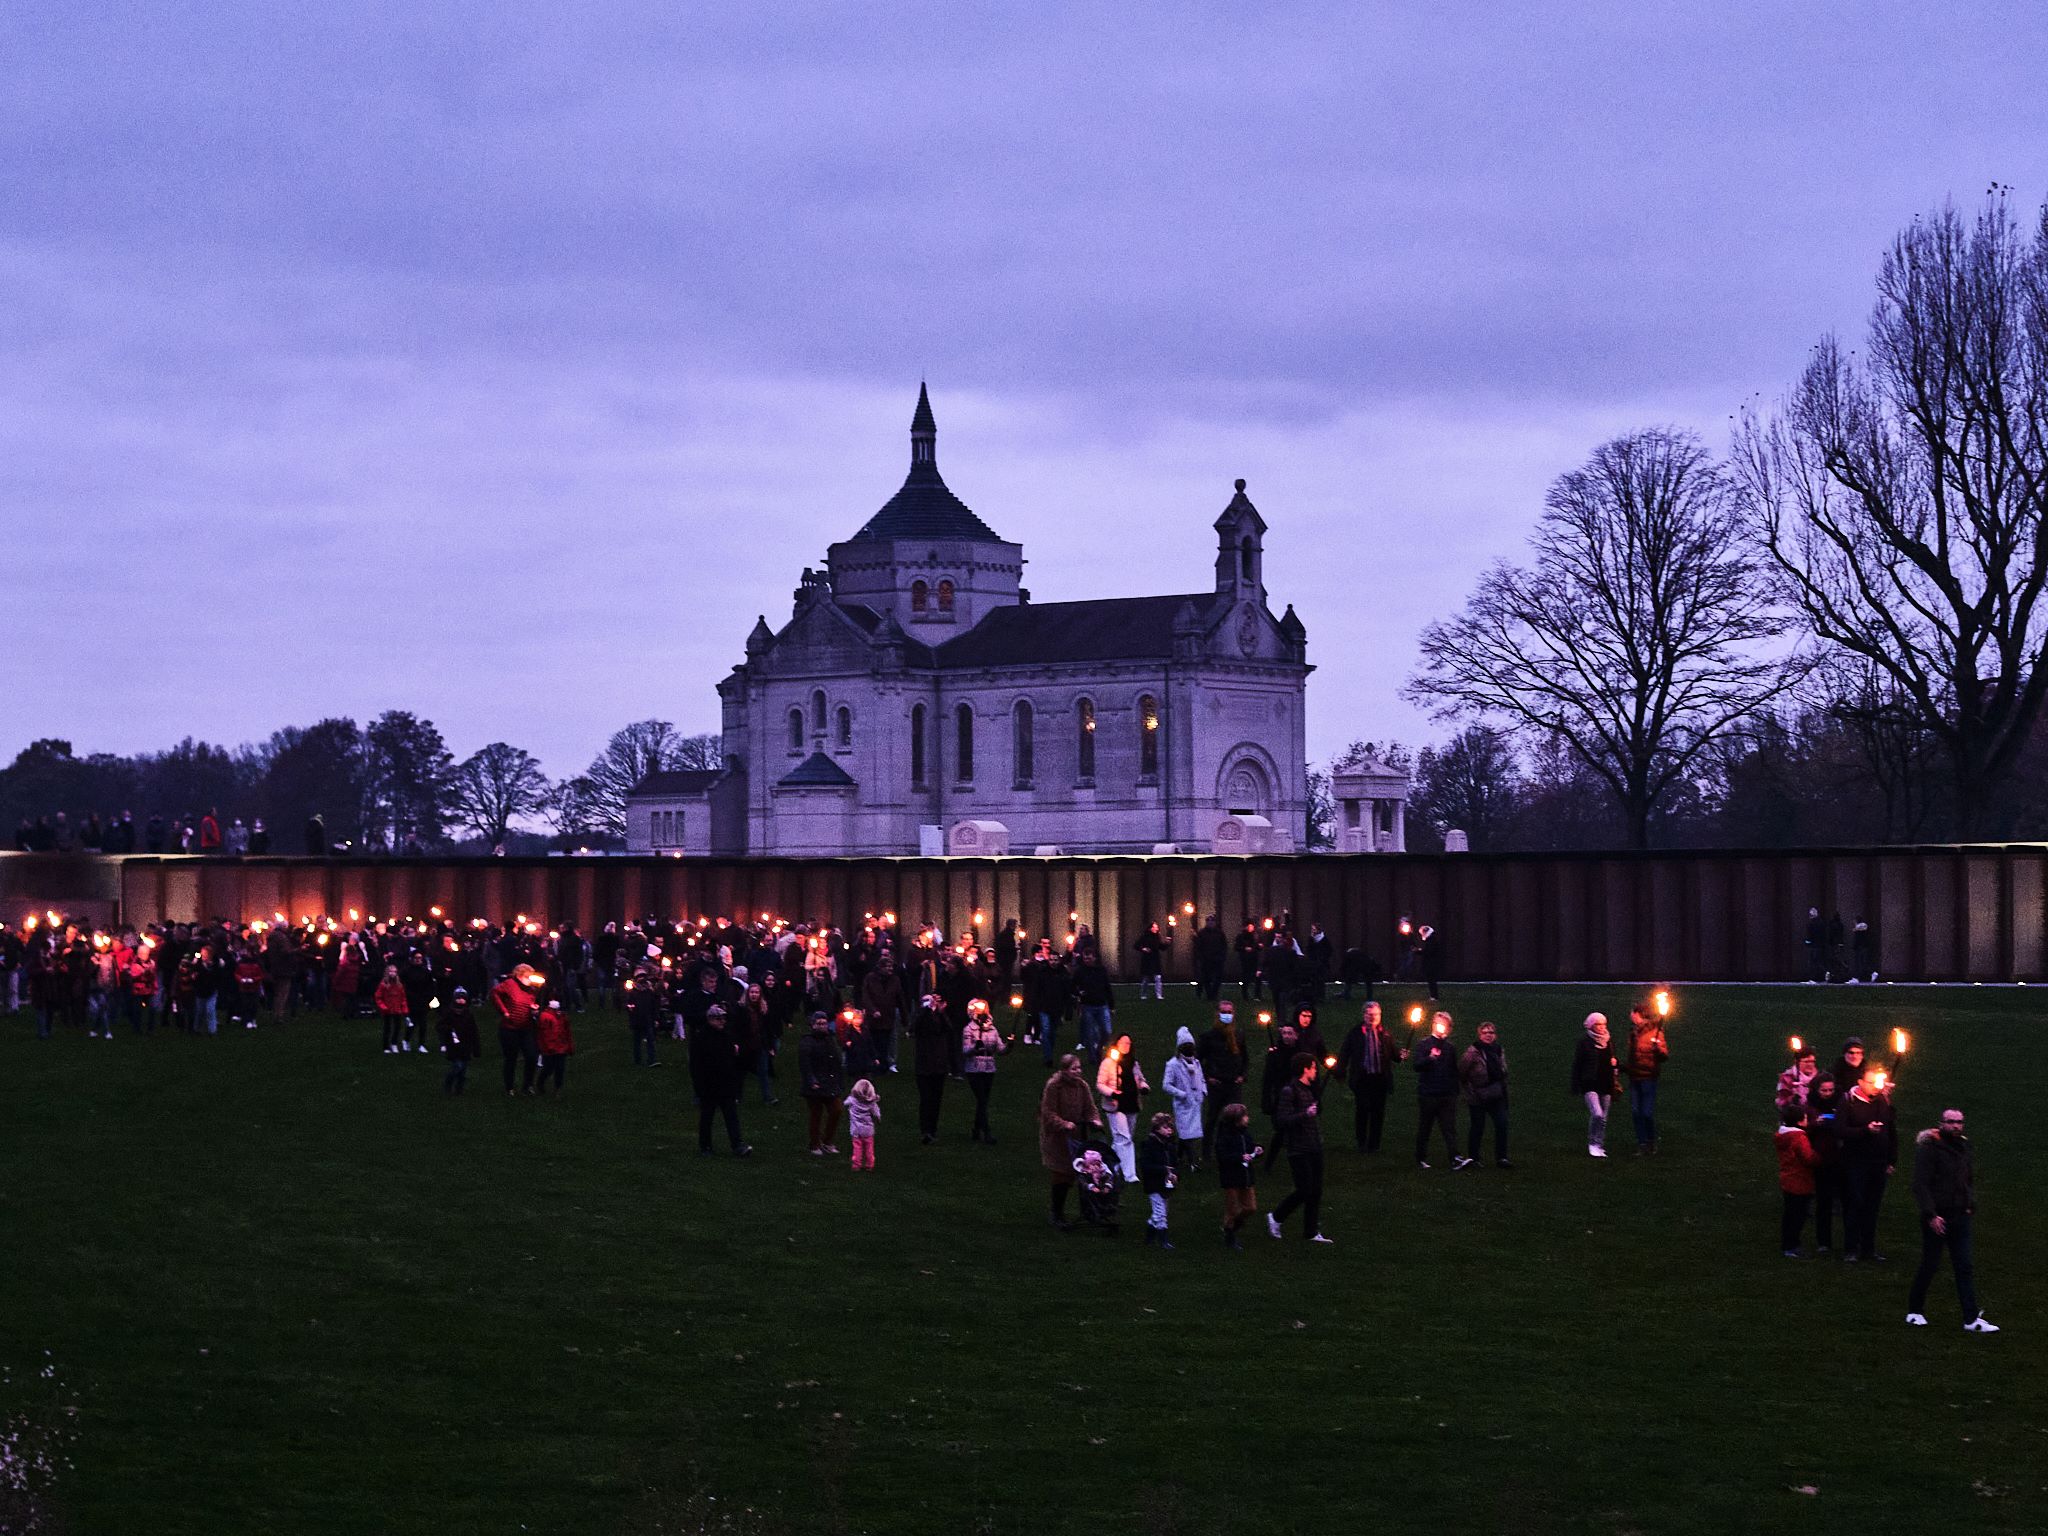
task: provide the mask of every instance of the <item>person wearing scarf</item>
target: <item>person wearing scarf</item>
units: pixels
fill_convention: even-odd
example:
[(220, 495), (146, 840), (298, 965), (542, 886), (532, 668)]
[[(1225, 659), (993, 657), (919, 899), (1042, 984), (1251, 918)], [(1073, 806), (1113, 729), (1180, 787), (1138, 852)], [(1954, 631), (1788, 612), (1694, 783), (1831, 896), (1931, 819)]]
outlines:
[(1495, 1164), (1503, 1169), (1511, 1167), (1507, 1154), (1508, 1130), (1508, 1097), (1504, 1048), (1499, 1040), (1497, 1027), (1491, 1020), (1479, 1024), (1476, 1042), (1467, 1048), (1460, 1060), (1460, 1079), (1468, 1110), (1468, 1138), (1466, 1155), (1453, 1169), (1469, 1168), (1477, 1163), (1487, 1122), (1494, 1126)]
[(1607, 1019), (1603, 1013), (1589, 1013), (1584, 1022), (1584, 1033), (1576, 1048), (1571, 1075), (1571, 1093), (1584, 1101), (1588, 1115), (1588, 1155), (1595, 1158), (1607, 1157), (1605, 1143), (1609, 1111), (1619, 1089), (1619, 1063), (1611, 1041)]

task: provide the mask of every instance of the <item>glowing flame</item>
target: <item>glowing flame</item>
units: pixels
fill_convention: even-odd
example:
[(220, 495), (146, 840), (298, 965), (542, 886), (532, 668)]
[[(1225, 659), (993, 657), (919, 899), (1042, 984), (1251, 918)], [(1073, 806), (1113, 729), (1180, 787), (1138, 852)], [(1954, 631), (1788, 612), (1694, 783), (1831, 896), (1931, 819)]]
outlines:
[(1418, 1026), (1424, 1021), (1425, 1011), (1421, 1005), (1415, 1005), (1409, 1010), (1408, 1021), (1411, 1026)]
[(1804, 1045), (1802, 1038), (1796, 1034), (1789, 1038), (1789, 1049), (1796, 1055), (1803, 1051)]
[(1326, 1055), (1324, 1062), (1325, 1069), (1333, 1069), (1337, 1063), (1337, 1059), (1335, 1055)]
[(1020, 1010), (1024, 1005), (1024, 1000), (1021, 994), (1014, 993), (1010, 995), (1009, 1006), (1014, 1010)]
[(1195, 902), (1190, 901), (1182, 903), (1182, 911), (1184, 915), (1193, 915), (1196, 910)]
[(1257, 1021), (1261, 1027), (1270, 1027), (1273, 1020), (1273, 1015), (1267, 1011), (1261, 1011), (1257, 1016)]
[(1272, 931), (1275, 925), (1273, 918), (1269, 916), (1264, 919), (1262, 926), (1264, 930)]
[(1882, 1069), (1877, 1069), (1871, 1076), (1871, 1081), (1874, 1091), (1881, 1093), (1886, 1089), (1888, 1082), (1888, 1074)]
[(360, 914), (357, 908), (350, 907), (347, 914), (349, 921), (353, 923), (360, 921)]
[(444, 915), (443, 910), (439, 905), (430, 906), (430, 916), (436, 919), (440, 919)]
[(1660, 1018), (1669, 1018), (1672, 1008), (1672, 1000), (1668, 991), (1661, 989), (1654, 994), (1653, 1001), (1656, 1012)]
[(1892, 1032), (1892, 1047), (1895, 1055), (1904, 1055), (1909, 1051), (1911, 1042), (1908, 1033), (1901, 1028), (1895, 1028)]

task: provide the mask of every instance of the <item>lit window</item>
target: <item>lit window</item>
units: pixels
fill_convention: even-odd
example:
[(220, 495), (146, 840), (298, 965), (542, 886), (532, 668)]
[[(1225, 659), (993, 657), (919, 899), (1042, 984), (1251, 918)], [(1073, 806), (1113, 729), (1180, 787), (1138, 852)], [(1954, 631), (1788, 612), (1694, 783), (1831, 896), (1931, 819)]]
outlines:
[(1138, 704), (1140, 727), (1140, 777), (1155, 778), (1158, 771), (1160, 720), (1156, 699), (1149, 694), (1140, 697)]
[(1093, 701), (1084, 698), (1077, 704), (1078, 740), (1077, 778), (1085, 782), (1092, 782), (1095, 776), (1096, 762), (1095, 745), (1096, 719)]

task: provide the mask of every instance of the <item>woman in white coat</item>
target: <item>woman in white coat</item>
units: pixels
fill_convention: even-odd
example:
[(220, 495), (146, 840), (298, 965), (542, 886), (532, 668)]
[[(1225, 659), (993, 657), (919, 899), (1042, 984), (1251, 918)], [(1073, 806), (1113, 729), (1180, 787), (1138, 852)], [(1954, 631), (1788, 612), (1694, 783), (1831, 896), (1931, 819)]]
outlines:
[(1204, 1071), (1197, 1058), (1194, 1039), (1190, 1030), (1184, 1026), (1177, 1031), (1175, 1054), (1164, 1069), (1163, 1086), (1171, 1102), (1183, 1166), (1190, 1169), (1200, 1166), (1203, 1132), (1203, 1105), (1207, 1090)]

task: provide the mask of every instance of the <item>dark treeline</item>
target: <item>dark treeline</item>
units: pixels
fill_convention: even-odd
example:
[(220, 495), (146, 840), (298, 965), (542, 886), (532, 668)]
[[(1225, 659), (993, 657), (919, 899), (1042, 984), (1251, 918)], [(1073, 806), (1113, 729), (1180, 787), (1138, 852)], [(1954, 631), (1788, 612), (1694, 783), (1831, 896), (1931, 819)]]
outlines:
[(653, 769), (716, 765), (716, 737), (683, 737), (667, 722), (641, 721), (616, 732), (585, 773), (557, 782), (548, 779), (531, 753), (497, 741), (458, 761), (431, 720), (394, 709), (361, 726), (346, 716), (280, 729), (263, 742), (230, 748), (188, 738), (167, 750), (129, 755), (78, 752), (64, 739), (37, 739), (0, 772), (0, 826), (12, 826), (15, 848), (71, 851), (269, 853), (475, 851), (533, 852), (561, 846), (616, 847), (622, 826), (624, 790)]

